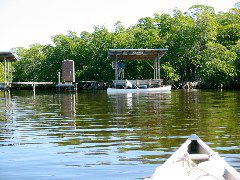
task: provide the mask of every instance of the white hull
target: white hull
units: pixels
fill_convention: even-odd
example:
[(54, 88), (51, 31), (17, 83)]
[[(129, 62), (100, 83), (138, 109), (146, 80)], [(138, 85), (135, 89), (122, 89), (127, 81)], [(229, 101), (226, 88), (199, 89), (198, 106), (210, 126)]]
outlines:
[(215, 152), (196, 135), (192, 135), (175, 153), (173, 153), (171, 157), (162, 165), (157, 167), (154, 173), (150, 178), (146, 178), (145, 180), (173, 180), (177, 179), (186, 180), (217, 180), (215, 179), (222, 180), (240, 180), (240, 174)]
[(171, 90), (171, 85), (167, 85), (169, 86), (165, 86), (154, 88), (138, 89), (124, 89), (108, 88), (107, 90), (107, 94), (112, 94), (127, 93), (144, 93), (159, 92), (170, 92)]

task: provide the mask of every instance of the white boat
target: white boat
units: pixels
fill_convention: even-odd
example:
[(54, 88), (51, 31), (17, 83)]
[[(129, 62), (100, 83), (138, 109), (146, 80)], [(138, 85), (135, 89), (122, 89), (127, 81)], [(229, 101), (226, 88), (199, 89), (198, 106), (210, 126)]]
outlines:
[(173, 153), (171, 157), (162, 165), (157, 167), (153, 175), (149, 178), (145, 178), (145, 180), (187, 180), (240, 180), (240, 174), (232, 167), (221, 157), (206, 144), (196, 135), (192, 135), (175, 153)]
[(171, 90), (171, 85), (167, 85), (169, 86), (164, 86), (153, 88), (147, 88), (143, 89), (139, 88), (131, 89), (125, 89), (109, 88), (107, 90), (107, 94), (120, 94), (125, 93), (123, 94), (127, 93), (125, 94), (130, 93), (147, 93), (156, 92), (154, 93), (161, 92), (170, 92)]

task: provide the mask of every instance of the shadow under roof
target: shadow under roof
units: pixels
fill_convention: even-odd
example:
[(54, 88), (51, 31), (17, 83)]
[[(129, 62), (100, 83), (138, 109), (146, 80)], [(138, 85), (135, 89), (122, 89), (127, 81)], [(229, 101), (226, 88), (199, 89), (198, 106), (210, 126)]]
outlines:
[(14, 53), (8, 52), (0, 52), (0, 62), (4, 62), (5, 59), (7, 62), (16, 62), (17, 60), (17, 58), (12, 54)]
[(168, 49), (166, 48), (162, 49), (109, 49), (108, 56), (109, 59), (112, 60), (116, 60), (114, 59), (121, 60), (156, 60), (156, 59), (161, 57), (166, 53)]

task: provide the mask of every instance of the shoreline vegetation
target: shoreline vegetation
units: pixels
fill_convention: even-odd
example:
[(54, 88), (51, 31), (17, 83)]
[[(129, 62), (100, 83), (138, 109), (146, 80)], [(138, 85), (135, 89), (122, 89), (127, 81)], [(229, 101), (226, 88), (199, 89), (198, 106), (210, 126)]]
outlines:
[[(81, 81), (90, 81), (109, 82), (114, 79), (114, 71), (112, 68), (112, 63), (107, 57), (108, 49), (141, 49), (168, 48), (168, 52), (161, 59), (161, 76), (165, 84), (173, 84), (173, 88), (180, 88), (187, 84), (195, 82), (198, 84), (193, 87), (208, 88), (239, 88), (240, 84), (240, 2), (227, 12), (220, 12), (216, 13), (213, 7), (201, 5), (192, 6), (186, 13), (179, 10), (174, 10), (173, 15), (165, 14), (154, 14), (153, 17), (146, 17), (139, 19), (137, 23), (126, 29), (121, 22), (116, 22), (114, 31), (109, 31), (105, 26), (95, 26), (93, 33), (85, 32), (81, 32), (80, 35), (70, 30), (67, 35), (59, 34), (51, 37), (53, 44), (42, 45), (40, 44), (33, 44), (28, 48), (18, 47), (11, 50), (18, 56), (19, 61), (12, 64), (14, 70), (13, 77), (13, 82), (24, 81), (57, 82), (57, 75), (61, 70), (61, 63), (63, 60), (70, 59), (75, 61), (76, 77), (76, 82)], [(127, 79), (151, 79), (153, 72), (149, 62), (145, 61), (126, 61), (125, 75)]]

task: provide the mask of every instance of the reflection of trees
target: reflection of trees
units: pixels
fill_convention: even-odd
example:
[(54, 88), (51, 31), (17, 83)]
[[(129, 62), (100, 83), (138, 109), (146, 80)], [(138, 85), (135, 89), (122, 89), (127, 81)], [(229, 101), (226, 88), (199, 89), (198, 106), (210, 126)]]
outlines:
[[(118, 157), (118, 161), (135, 161), (145, 163), (159, 163), (166, 159), (170, 153), (180, 146), (190, 134), (195, 133), (199, 135), (204, 141), (211, 142), (210, 146), (214, 148), (221, 153), (236, 154), (240, 154), (239, 142), (240, 138), (239, 133), (239, 117), (240, 109), (239, 104), (240, 98), (240, 94), (236, 92), (198, 91), (182, 91), (173, 91), (169, 94), (147, 94), (113, 95), (109, 96), (103, 91), (86, 92), (58, 94), (39, 92), (32, 99), (32, 92), (13, 92), (11, 97), (10, 106), (12, 112), (9, 117), (13, 121), (12, 126), (5, 126), (1, 130), (1, 135), (8, 131), (18, 130), (18, 138), (25, 143), (30, 143), (24, 138), (30, 136), (36, 138), (36, 142), (45, 143), (47, 142), (65, 146), (71, 146), (92, 155), (114, 153)], [(4, 104), (0, 103), (0, 115), (4, 114), (6, 108)], [(11, 122), (5, 120), (9, 125)], [(229, 160), (232, 155), (228, 155)], [(35, 142), (33, 138), (31, 142)], [(235, 158), (235, 162), (239, 161)]]
[[(24, 141), (25, 137), (31, 136), (28, 132), (32, 131), (34, 137), (34, 133), (39, 139), (43, 139), (45, 137), (63, 137), (71, 135), (75, 135), (75, 120), (73, 119), (76, 114), (76, 94), (55, 94), (43, 92), (38, 92), (36, 96), (30, 91), (17, 91), (13, 92), (13, 96), (12, 100), (5, 96), (4, 107), (2, 108), (5, 115), (9, 114), (9, 118), (14, 120), (11, 122), (5, 122), (8, 124), (1, 134), (3, 134), (7, 131), (11, 131), (13, 135), (16, 132), (20, 141)], [(16, 106), (9, 108), (9, 104), (13, 104)], [(8, 114), (9, 109), (13, 112)], [(26, 143), (33, 143), (31, 142), (23, 142)]]
[(163, 128), (164, 120), (169, 116), (166, 112), (171, 108), (171, 94), (133, 94), (131, 98), (132, 98), (132, 106), (130, 107), (126, 105), (130, 98), (126, 95), (117, 95), (109, 96), (109, 102), (113, 103), (113, 109), (110, 113), (112, 114), (112, 118), (118, 126), (119, 128), (126, 129), (116, 134), (122, 142), (122, 144), (119, 148), (119, 152), (135, 151), (139, 150), (144, 151), (153, 151), (162, 146), (160, 140), (162, 134), (170, 128), (165, 129)]
[(0, 104), (0, 142), (5, 142), (9, 139), (10, 139), (13, 133), (12, 130), (12, 126), (9, 126), (9, 123), (10, 125), (12, 121), (13, 107), (13, 103), (11, 100), (11, 95), (10, 91), (0, 91), (0, 102), (3, 102), (1, 103)]
[[(172, 102), (173, 108), (178, 110), (174, 113), (175, 115), (175, 122), (179, 121), (179, 125), (182, 125), (182, 128), (187, 127), (185, 128), (191, 127), (192, 131), (188, 131), (191, 133), (208, 134), (211, 141), (215, 141), (218, 135), (223, 136), (226, 132), (228, 133), (235, 134), (236, 128), (237, 118), (240, 109), (238, 107), (239, 101), (237, 98), (236, 93), (232, 92), (202, 91), (204, 92), (198, 91), (193, 91), (191, 92), (183, 91), (173, 95), (174, 98)], [(181, 121), (178, 119), (181, 118)]]
[[(189, 135), (195, 133), (202, 137), (204, 141), (211, 142), (211, 147), (229, 147), (227, 148), (219, 148), (219, 153), (239, 153), (238, 149), (234, 148), (234, 144), (238, 144), (240, 137), (238, 136), (239, 128), (238, 116), (240, 111), (239, 102), (239, 93), (229, 92), (203, 91), (172, 91), (171, 96), (167, 98), (161, 95), (133, 96), (132, 99), (133, 105), (130, 109), (126, 104), (128, 98), (123, 96), (110, 97), (109, 101), (113, 103), (113, 119), (116, 119), (118, 123), (118, 127), (128, 127), (131, 131), (125, 130), (127, 131), (117, 134), (125, 141), (119, 149), (121, 152), (136, 151), (158, 151), (164, 149), (164, 152), (172, 151), (180, 146), (186, 139)], [(142, 156), (140, 159), (142, 158), (148, 161), (152, 158), (148, 156)], [(155, 161), (154, 156), (152, 156), (153, 164)]]

